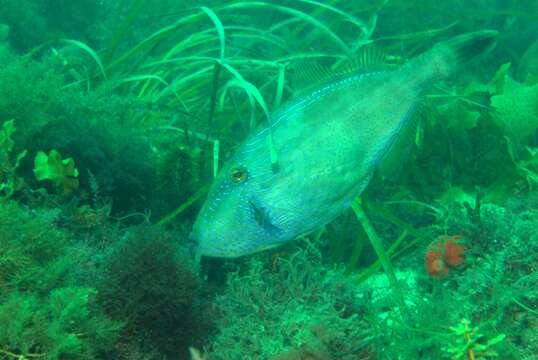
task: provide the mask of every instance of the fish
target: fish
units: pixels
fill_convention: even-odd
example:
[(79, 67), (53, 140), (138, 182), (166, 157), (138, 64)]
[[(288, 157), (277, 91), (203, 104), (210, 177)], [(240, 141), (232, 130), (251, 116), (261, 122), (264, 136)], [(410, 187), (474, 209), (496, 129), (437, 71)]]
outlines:
[[(210, 257), (235, 258), (277, 247), (309, 233), (330, 222), (350, 207), (352, 202), (365, 189), (379, 165), (410, 123), (415, 109), (425, 91), (437, 82), (457, 73), (461, 66), (489, 51), (495, 46), (498, 31), (481, 30), (456, 36), (438, 44), (392, 71), (374, 71), (351, 74), (317, 86), (284, 104), (271, 115), (267, 125), (258, 128), (244, 141), (227, 161), (213, 182), (207, 197), (194, 223), (191, 238), (197, 241), (197, 254)], [(278, 156), (277, 170), (272, 162), (274, 151)]]

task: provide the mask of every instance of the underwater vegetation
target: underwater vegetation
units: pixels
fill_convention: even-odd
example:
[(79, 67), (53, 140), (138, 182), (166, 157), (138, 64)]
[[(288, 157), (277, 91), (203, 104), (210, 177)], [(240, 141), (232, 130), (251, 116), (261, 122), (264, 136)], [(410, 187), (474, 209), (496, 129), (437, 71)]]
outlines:
[(185, 349), (199, 341), (197, 337), (205, 335), (203, 327), (210, 327), (210, 320), (206, 318), (201, 304), (196, 301), (198, 280), (194, 272), (195, 266), (190, 256), (171, 234), (162, 231), (162, 229), (145, 226), (133, 227), (122, 239), (114, 243), (104, 254), (101, 266), (97, 272), (97, 300), (107, 314), (118, 321), (123, 321), (122, 336), (126, 342), (139, 342), (144, 339), (138, 346), (143, 350), (150, 352), (156, 349), (173, 357), (177, 356), (179, 349)]
[[(216, 1), (93, 1), (3, 0), (0, 13), (0, 359), (346, 359), (534, 359), (538, 351), (538, 104), (538, 4), (534, 1), (344, 1), (340, 0)], [(356, 72), (395, 71), (437, 44), (461, 34), (485, 30), (499, 32), (495, 47), (425, 92), (416, 106), (411, 127), (383, 161), (360, 197), (336, 220), (281, 247), (236, 259), (196, 258), (196, 243), (188, 236), (212, 182), (250, 133), (267, 127), (271, 115), (329, 73), (350, 67)], [(300, 138), (316, 135), (307, 130)]]
[(322, 265), (320, 251), (307, 242), (304, 249), (297, 249), (288, 254), (276, 258), (271, 268), (266, 268), (258, 258), (249, 262), (244, 274), (234, 272), (229, 276), (226, 290), (216, 298), (216, 306), (221, 315), (219, 327), (222, 329), (212, 342), (208, 357), (212, 359), (240, 359), (247, 353), (250, 358), (267, 359), (346, 359), (373, 358), (375, 349), (369, 349), (369, 333), (364, 331), (367, 326), (361, 316), (360, 303), (355, 293), (355, 287), (343, 273), (343, 269)]
[(2, 257), (0, 263), (0, 285), (2, 292), (2, 302), (0, 308), (0, 320), (2, 324), (0, 332), (2, 358), (31, 358), (36, 356), (50, 358), (89, 358), (94, 357), (114, 344), (118, 331), (122, 325), (108, 318), (97, 305), (95, 289), (73, 279), (70, 272), (80, 258), (83, 251), (72, 242), (69, 232), (55, 225), (60, 214), (56, 211), (50, 210), (28, 211), (14, 202), (2, 202), (0, 208), (2, 230), (0, 234)]

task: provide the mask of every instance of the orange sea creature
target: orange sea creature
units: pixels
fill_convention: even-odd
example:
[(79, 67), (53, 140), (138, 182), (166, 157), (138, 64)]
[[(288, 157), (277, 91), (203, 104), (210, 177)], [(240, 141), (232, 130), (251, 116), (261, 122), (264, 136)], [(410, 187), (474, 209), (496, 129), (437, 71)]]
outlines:
[(426, 269), (431, 276), (435, 278), (439, 278), (448, 275), (448, 267), (458, 265), (464, 262), (463, 254), (465, 250), (464, 246), (458, 243), (461, 239), (461, 236), (457, 235), (451, 236), (441, 235), (433, 242), (428, 247), (425, 258), (425, 263)]

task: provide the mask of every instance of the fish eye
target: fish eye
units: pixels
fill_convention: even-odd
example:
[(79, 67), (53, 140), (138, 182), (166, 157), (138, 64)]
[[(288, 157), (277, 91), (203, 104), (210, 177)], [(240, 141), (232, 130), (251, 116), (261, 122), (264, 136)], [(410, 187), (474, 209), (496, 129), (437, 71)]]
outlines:
[(230, 177), (231, 181), (237, 184), (238, 184), (242, 183), (248, 179), (248, 173), (246, 169), (242, 167), (237, 167), (239, 168), (234, 168), (230, 173)]

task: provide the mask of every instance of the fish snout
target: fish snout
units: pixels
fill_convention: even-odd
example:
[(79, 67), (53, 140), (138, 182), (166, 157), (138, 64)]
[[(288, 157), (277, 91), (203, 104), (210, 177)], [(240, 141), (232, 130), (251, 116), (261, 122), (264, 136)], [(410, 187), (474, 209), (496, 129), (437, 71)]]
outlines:
[(199, 224), (195, 224), (190, 235), (191, 239), (197, 243), (197, 253), (203, 256), (225, 258), (232, 258), (242, 255), (237, 253), (239, 251), (229, 239), (230, 230), (223, 224), (218, 222), (210, 222), (212, 223)]

